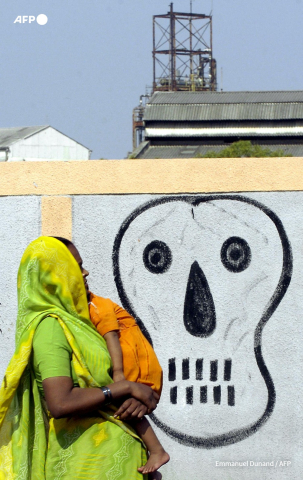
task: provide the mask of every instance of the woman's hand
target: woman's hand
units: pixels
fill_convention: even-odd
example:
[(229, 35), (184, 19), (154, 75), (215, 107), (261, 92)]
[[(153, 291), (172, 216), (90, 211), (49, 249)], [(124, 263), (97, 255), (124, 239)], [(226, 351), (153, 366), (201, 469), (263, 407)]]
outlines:
[(130, 382), (130, 396), (135, 398), (144, 404), (147, 408), (147, 413), (149, 414), (150, 413), (156, 408), (159, 401), (159, 395), (155, 392), (148, 386), (140, 383)]
[(115, 413), (114, 417), (118, 417), (122, 420), (129, 420), (140, 419), (145, 415), (149, 413), (147, 407), (138, 400), (134, 398), (130, 398), (123, 402), (123, 403), (118, 409)]

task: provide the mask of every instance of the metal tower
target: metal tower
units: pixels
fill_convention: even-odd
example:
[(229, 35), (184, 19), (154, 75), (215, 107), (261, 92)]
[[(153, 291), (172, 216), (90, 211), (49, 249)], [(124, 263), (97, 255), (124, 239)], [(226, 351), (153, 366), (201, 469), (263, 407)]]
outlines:
[(206, 90), (213, 91), (217, 89), (216, 70), (216, 62), (213, 57), (212, 46), (212, 15), (189, 13), (173, 12), (173, 3), (170, 3), (170, 11), (166, 14), (153, 16), (153, 92), (158, 91), (185, 91)]
[[(153, 80), (152, 93), (159, 91), (217, 91), (217, 82), (216, 61), (213, 57), (212, 44), (212, 15), (192, 13), (192, 0), (191, 3), (190, 13), (173, 12), (173, 3), (170, 4), (170, 11), (166, 14), (153, 16)], [(133, 111), (133, 151), (144, 139), (145, 128), (143, 119), (147, 95), (141, 95), (140, 103)]]

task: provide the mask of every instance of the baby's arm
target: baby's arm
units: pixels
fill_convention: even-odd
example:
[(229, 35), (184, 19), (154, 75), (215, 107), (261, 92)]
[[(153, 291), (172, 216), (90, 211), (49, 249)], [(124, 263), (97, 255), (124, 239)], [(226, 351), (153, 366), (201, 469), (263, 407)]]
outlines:
[(110, 331), (103, 336), (106, 341), (108, 350), (110, 354), (112, 360), (113, 366), (113, 378), (114, 382), (119, 382), (117, 381), (125, 380), (125, 377), (123, 373), (123, 357), (121, 348), (119, 340), (118, 331)]

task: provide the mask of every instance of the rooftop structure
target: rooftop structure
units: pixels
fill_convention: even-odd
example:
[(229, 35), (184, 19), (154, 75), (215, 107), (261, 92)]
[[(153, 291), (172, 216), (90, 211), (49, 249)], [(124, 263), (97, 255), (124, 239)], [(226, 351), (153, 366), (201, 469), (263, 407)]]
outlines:
[(210, 150), (219, 151), (234, 142), (240, 140), (250, 140), (254, 143), (274, 150), (281, 149), (286, 153), (298, 156), (303, 156), (303, 91), (247, 92), (215, 92), (211, 91), (179, 92), (162, 92), (156, 91), (146, 104), (144, 115), (145, 133), (145, 141), (133, 153), (134, 158), (157, 158), (192, 157), (205, 154)]
[(173, 7), (173, 3), (170, 3), (170, 11), (166, 14), (153, 16), (153, 92), (158, 91), (198, 91), (216, 90), (216, 62), (213, 57), (212, 42), (212, 16), (203, 14), (192, 13), (192, 3), (190, 13), (178, 12), (174, 12)]
[[(216, 61), (213, 57), (212, 36), (212, 15), (192, 13), (192, 0), (190, 6), (190, 13), (175, 12), (171, 2), (169, 13), (153, 16), (153, 79), (152, 92), (171, 92), (215, 91), (217, 87), (217, 76)], [(144, 140), (145, 132), (143, 119), (145, 104), (143, 100), (147, 95), (141, 95), (139, 104), (133, 111), (133, 150)]]

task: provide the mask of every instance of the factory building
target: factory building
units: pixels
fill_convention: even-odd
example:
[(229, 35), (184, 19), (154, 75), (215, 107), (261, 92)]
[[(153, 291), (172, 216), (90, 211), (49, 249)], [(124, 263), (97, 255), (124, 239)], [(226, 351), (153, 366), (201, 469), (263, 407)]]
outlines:
[(156, 91), (146, 104), (144, 114), (145, 140), (133, 151), (132, 158), (188, 158), (205, 155), (210, 151), (218, 152), (234, 142), (241, 140), (249, 140), (254, 144), (274, 150), (282, 149), (285, 154), (290, 154), (294, 156), (303, 156), (303, 91), (220, 92), (214, 91), (170, 91), (166, 92)]
[(45, 160), (89, 160), (91, 151), (86, 147), (55, 129), (47, 124), (43, 126), (17, 127), (9, 128), (0, 128), (0, 161)]
[(175, 12), (171, 2), (169, 13), (153, 16), (153, 78), (151, 95), (141, 95), (139, 105), (133, 110), (133, 150), (130, 158), (183, 158), (200, 157), (211, 152), (217, 153), (238, 140), (248, 140), (266, 149), (283, 151), (286, 155), (303, 156), (303, 91), (281, 91), (239, 92), (217, 91), (217, 64), (213, 54), (212, 15), (198, 14), (192, 12), (192, 1), (190, 13)]

